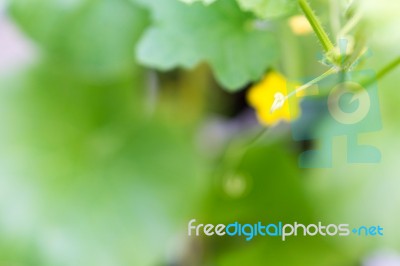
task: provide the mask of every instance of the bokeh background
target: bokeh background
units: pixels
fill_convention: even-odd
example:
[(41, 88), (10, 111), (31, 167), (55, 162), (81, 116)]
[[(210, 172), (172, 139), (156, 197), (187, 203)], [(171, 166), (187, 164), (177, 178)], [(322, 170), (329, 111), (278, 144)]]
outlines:
[[(224, 0), (207, 7), (200, 3), (189, 5), (173, 0), (146, 1), (142, 0), (2, 0), (0, 8), (0, 266), (39, 266), (186, 265), (350, 265), (383, 266), (400, 265), (400, 185), (398, 165), (400, 145), (399, 134), (400, 68), (378, 81), (382, 130), (359, 135), (360, 142), (372, 144), (381, 149), (382, 161), (377, 164), (347, 164), (346, 159), (346, 137), (333, 137), (333, 167), (328, 169), (299, 169), (298, 154), (314, 142), (293, 142), (289, 125), (283, 123), (264, 131), (245, 99), (250, 85), (271, 69), (276, 69), (293, 79), (320, 75), (327, 67), (318, 62), (322, 50), (313, 34), (301, 31), (301, 21), (290, 19), (301, 12), (296, 8), (283, 16), (261, 19)], [(347, 223), (355, 226), (379, 224), (384, 227), (384, 237), (296, 237), (284, 242), (277, 238), (256, 238), (247, 243), (243, 238), (187, 237), (187, 222), (194, 218), (203, 223), (264, 222)], [(377, 71), (400, 53), (399, 15), (400, 8), (398, 0), (362, 0), (358, 7), (364, 11), (363, 36), (371, 51), (360, 67)], [(340, 15), (341, 1), (310, 1), (325, 25), (335, 25), (334, 17)], [(245, 42), (236, 41), (244, 34), (233, 31), (240, 25), (252, 25), (258, 33), (245, 35)], [(320, 124), (313, 129), (328, 135), (335, 125), (324, 123), (323, 116)], [(197, 59), (195, 51), (204, 54)], [(333, 34), (334, 28), (326, 27)]]

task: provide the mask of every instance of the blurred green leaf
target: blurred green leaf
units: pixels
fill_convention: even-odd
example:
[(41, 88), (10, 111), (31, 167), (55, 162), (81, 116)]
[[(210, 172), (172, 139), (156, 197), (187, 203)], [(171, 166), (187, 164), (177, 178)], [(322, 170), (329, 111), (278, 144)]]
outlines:
[(0, 245), (0, 262), (8, 261), (10, 265), (99, 265), (151, 265), (163, 260), (169, 242), (186, 223), (188, 212), (192, 209), (203, 190), (203, 171), (201, 158), (196, 155), (188, 130), (175, 124), (167, 123), (155, 116), (150, 120), (132, 89), (142, 86), (140, 82), (129, 79), (109, 84), (91, 84), (52, 64), (44, 65), (27, 75), (17, 77), (22, 82), (14, 82), (0, 88), (0, 122), (6, 125), (0, 133)]
[(253, 16), (243, 13), (234, 1), (226, 0), (221, 0), (210, 6), (206, 7), (201, 4), (186, 5), (175, 0), (158, 1), (154, 0), (145, 1), (139, 0), (150, 9), (154, 21), (152, 27), (146, 31), (137, 48), (137, 57), (140, 62), (148, 66), (163, 70), (168, 70), (177, 67), (191, 68), (203, 61), (208, 62), (213, 70), (217, 80), (228, 89), (237, 90), (249, 82), (258, 80), (266, 70), (277, 57), (278, 50), (276, 42), (271, 32), (256, 29)]
[(296, 8), (297, 4), (297, 0), (237, 0), (241, 8), (245, 11), (251, 11), (255, 14), (261, 18), (266, 19), (276, 18), (284, 16), (289, 14), (293, 12)]
[[(208, 219), (214, 219), (217, 221), (232, 222), (236, 220), (252, 222), (256, 220), (284, 220), (288, 222), (296, 220), (310, 221), (310, 208), (305, 196), (301, 188), (301, 172), (296, 166), (294, 154), (287, 151), (280, 142), (272, 144), (259, 144), (249, 148), (242, 154), (243, 145), (235, 147), (228, 152), (231, 154), (236, 154), (241, 155), (234, 159), (228, 154), (215, 173), (215, 179), (217, 180), (211, 190), (213, 193), (211, 196), (207, 213)], [(235, 212), (223, 212), (228, 209), (235, 209)], [(240, 194), (238, 186), (242, 186), (243, 190)], [(241, 179), (240, 183), (237, 182), (237, 178)]]
[(0, 80), (0, 121), (6, 126), (0, 133), (0, 249), (0, 264), (6, 262), (11, 265), (152, 265), (163, 260), (169, 241), (175, 237), (174, 233), (186, 223), (188, 211), (193, 207), (202, 190), (202, 160), (197, 156), (187, 129), (145, 113), (143, 97), (144, 79), (140, 70), (134, 62), (133, 47), (147, 21), (147, 12), (127, 1), (89, 1), (81, 2), (41, 1), (22, 1), (16, 0), (11, 6), (13, 16), (22, 29), (32, 37), (44, 54), (39, 66), (25, 74), (21, 73), (14, 79)]
[[(318, 266), (322, 265), (327, 266), (335, 266), (339, 265), (346, 266), (350, 266), (357, 265), (355, 259), (346, 255), (346, 252), (337, 247), (333, 246), (327, 241), (321, 237), (307, 238), (299, 236), (295, 239), (291, 239), (284, 242), (277, 238), (265, 237), (256, 242), (245, 245), (238, 245), (223, 253), (219, 254), (216, 259), (217, 265), (224, 266), (239, 266), (243, 265), (262, 266), (266, 265), (283, 266), (291, 265), (296, 266)], [(290, 250), (290, 256), (287, 255)]]
[[(235, 164), (231, 164), (231, 156), (227, 156), (228, 161), (220, 165), (221, 169), (216, 172), (211, 194), (204, 209), (204, 218), (197, 220), (200, 222), (217, 224), (222, 223), (227, 224), (235, 222), (253, 224), (259, 221), (265, 224), (270, 223), (292, 223), (296, 222), (305, 224), (322, 222), (329, 223), (313, 213), (312, 204), (303, 188), (303, 179), (307, 177), (296, 165), (295, 154), (289, 151), (279, 140), (277, 143), (261, 143), (248, 148)], [(281, 237), (261, 236), (256, 236), (248, 243), (243, 236), (212, 238), (206, 238), (205, 241), (210, 249), (209, 263), (216, 261), (218, 265), (307, 265), (311, 266), (328, 265), (352, 265), (344, 251), (334, 245), (335, 240), (322, 237), (304, 237), (300, 236), (282, 241)], [(235, 147), (230, 153), (242, 154)], [(291, 255), (287, 256), (288, 249)]]
[(45, 56), (84, 77), (98, 81), (112, 79), (117, 75), (130, 73), (135, 63), (132, 53), (135, 44), (147, 23), (147, 13), (132, 2), (124, 0), (76, 1), (67, 2), (63, 1), (42, 0), (32, 1), (16, 0), (11, 2), (10, 8), (13, 18), (19, 25), (36, 43)]

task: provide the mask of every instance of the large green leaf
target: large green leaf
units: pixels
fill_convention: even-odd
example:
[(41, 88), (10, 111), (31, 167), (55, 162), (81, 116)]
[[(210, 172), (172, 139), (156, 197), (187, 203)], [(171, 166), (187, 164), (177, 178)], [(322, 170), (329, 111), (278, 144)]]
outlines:
[(146, 11), (129, 1), (123, 0), (110, 1), (106, 0), (94, 1), (85, 0), (81, 1), (72, 1), (67, 5), (65, 1), (37, 0), (33, 1), (15, 0), (10, 3), (10, 12), (14, 20), (22, 30), (30, 36), (45, 56), (78, 73), (96, 81), (110, 79), (122, 73), (131, 73), (134, 60), (131, 55), (132, 49), (145, 26), (148, 21)]
[(27, 1), (15, 0), (11, 6), (13, 16), (21, 28), (30, 35), (44, 55), (38, 68), (15, 77), (0, 77), (0, 122), (4, 126), (0, 134), (0, 264), (18, 265), (154, 265), (164, 259), (164, 253), (175, 233), (186, 224), (188, 214), (201, 194), (202, 168), (187, 128), (158, 119), (144, 111), (142, 98), (138, 97), (145, 86), (141, 72), (133, 63), (132, 48), (146, 20), (146, 13), (124, 0), (84, 1), (63, 9), (61, 1), (47, 0)]
[(144, 86), (134, 80), (94, 85), (85, 82), (51, 64), (31, 73), (31, 78), (21, 74), (19, 82), (0, 83), (0, 121), (4, 126), (0, 133), (0, 250), (0, 262), (7, 261), (7, 265), (102, 265), (154, 265), (164, 259), (163, 255), (175, 233), (185, 225), (189, 214), (201, 194), (203, 171), (193, 146), (192, 139), (184, 128), (165, 123), (160, 119), (148, 119), (133, 94), (133, 89)]
[(293, 12), (296, 6), (296, 0), (237, 0), (240, 6), (243, 10), (252, 11), (258, 16), (265, 19), (268, 18), (275, 18), (283, 16)]
[(188, 5), (175, 0), (158, 1), (154, 0), (139, 0), (150, 9), (154, 20), (153, 26), (147, 30), (138, 45), (136, 54), (139, 61), (145, 65), (162, 70), (168, 70), (177, 67), (191, 68), (203, 61), (208, 62), (215, 74), (217, 80), (228, 89), (232, 90), (239, 89), (247, 83), (259, 79), (277, 56), (277, 45), (271, 32), (258, 29), (254, 26), (254, 17), (250, 14), (242, 12), (234, 1), (226, 0), (220, 0), (207, 7), (200, 3)]

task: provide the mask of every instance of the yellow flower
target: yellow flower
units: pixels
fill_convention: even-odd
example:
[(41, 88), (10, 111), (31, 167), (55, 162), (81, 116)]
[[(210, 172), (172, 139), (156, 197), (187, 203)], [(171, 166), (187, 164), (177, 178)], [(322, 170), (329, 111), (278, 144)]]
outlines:
[(298, 103), (288, 99), (287, 94), (288, 83), (284, 76), (276, 72), (269, 72), (263, 79), (263, 80), (256, 84), (248, 91), (247, 98), (250, 105), (255, 109), (260, 122), (268, 126), (272, 126), (283, 120), (288, 122), (292, 121), (298, 117), (300, 110)]

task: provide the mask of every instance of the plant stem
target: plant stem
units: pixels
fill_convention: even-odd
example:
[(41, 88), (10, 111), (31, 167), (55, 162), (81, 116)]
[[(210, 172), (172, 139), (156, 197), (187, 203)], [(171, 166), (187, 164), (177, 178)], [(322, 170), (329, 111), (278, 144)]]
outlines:
[(383, 77), (391, 71), (395, 69), (400, 63), (400, 56), (399, 56), (387, 65), (384, 67), (379, 71), (378, 72), (376, 77), (378, 81), (380, 79)]
[(287, 99), (295, 95), (295, 94), (307, 89), (313, 85), (324, 79), (330, 75), (334, 73), (338, 72), (338, 69), (334, 67), (333, 67), (321, 75), (314, 79), (308, 82), (290, 93), (286, 96), (286, 100)]
[(385, 66), (380, 70), (377, 73), (376, 77), (371, 79), (365, 80), (364, 82), (360, 82), (363, 87), (367, 87), (376, 81), (381, 79), (386, 75), (393, 70), (399, 65), (400, 65), (400, 56), (398, 56), (398, 57)]
[(325, 30), (323, 28), (318, 18), (308, 3), (307, 0), (298, 0), (298, 2), (307, 19), (311, 25), (314, 31), (322, 45), (324, 50), (328, 53), (334, 49), (334, 46)]

